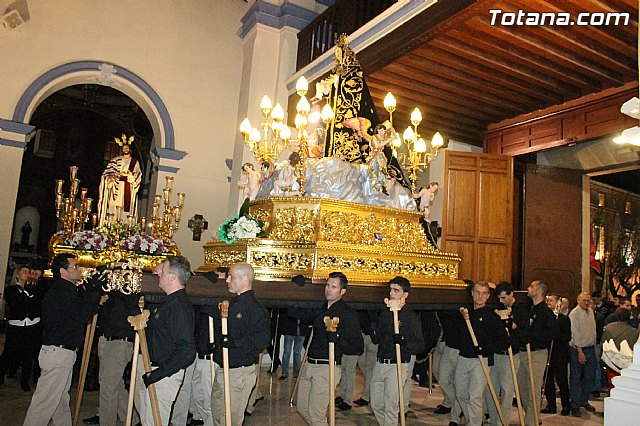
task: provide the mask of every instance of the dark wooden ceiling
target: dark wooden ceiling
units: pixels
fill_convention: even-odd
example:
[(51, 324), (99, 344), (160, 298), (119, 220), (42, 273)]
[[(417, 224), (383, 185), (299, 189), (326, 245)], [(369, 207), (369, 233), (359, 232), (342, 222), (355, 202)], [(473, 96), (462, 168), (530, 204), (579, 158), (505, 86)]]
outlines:
[[(399, 132), (408, 126), (410, 112), (417, 106), (422, 110), (423, 122), (419, 129), (422, 135), (430, 138), (435, 131), (440, 131), (445, 137), (480, 146), (488, 124), (561, 103), (638, 79), (638, 0), (582, 0), (578, 1), (534, 0), (521, 1), (469, 0), (450, 0), (437, 3), (398, 29), (358, 54), (374, 101), (381, 117), (385, 114), (383, 99), (389, 90), (396, 97), (398, 106), (394, 116), (394, 125)], [(513, 26), (491, 25), (490, 9), (499, 9), (505, 12), (568, 12), (574, 20), (582, 12), (601, 13), (617, 12), (630, 14), (628, 25), (590, 26)]]

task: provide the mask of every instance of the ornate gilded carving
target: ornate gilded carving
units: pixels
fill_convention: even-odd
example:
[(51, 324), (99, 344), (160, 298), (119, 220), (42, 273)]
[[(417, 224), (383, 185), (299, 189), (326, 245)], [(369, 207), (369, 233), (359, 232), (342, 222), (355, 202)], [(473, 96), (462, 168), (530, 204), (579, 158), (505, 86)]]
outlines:
[(317, 265), (318, 269), (349, 271), (364, 274), (402, 275), (409, 278), (418, 276), (425, 278), (442, 278), (454, 280), (457, 279), (458, 269), (457, 265), (447, 263), (431, 262), (425, 262), (406, 260), (401, 260), (387, 259), (378, 257), (356, 256), (351, 256), (339, 254), (326, 254), (318, 256)]
[(250, 255), (250, 262), (254, 267), (261, 268), (269, 268), (300, 271), (311, 269), (313, 266), (313, 254), (309, 255), (309, 253), (283, 252), (252, 251)]
[(315, 240), (315, 212), (306, 208), (292, 207), (274, 209), (274, 224), (271, 228), (267, 238), (274, 240), (287, 241), (296, 241), (305, 243), (310, 242)]
[(246, 250), (230, 250), (226, 251), (222, 250), (205, 250), (205, 264), (214, 266), (221, 266), (230, 265), (234, 263), (246, 261)]

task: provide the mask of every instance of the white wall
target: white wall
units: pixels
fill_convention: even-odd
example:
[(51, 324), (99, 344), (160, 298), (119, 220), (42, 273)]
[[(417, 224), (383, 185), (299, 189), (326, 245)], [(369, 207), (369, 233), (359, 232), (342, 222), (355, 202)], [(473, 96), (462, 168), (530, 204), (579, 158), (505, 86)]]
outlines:
[[(34, 80), (51, 69), (70, 62), (91, 60), (112, 63), (127, 69), (145, 80), (159, 95), (169, 111), (175, 132), (175, 149), (188, 153), (184, 159), (171, 165), (181, 168), (175, 177), (175, 192), (187, 192), (182, 227), (176, 236), (176, 241), (195, 268), (203, 263), (202, 244), (211, 237), (213, 230), (226, 219), (230, 186), (227, 180), (229, 172), (224, 163), (225, 158), (232, 158), (238, 123), (237, 119), (243, 59), (243, 43), (236, 34), (243, 16), (251, 4), (235, 0), (186, 1), (156, 0), (149, 2), (122, 0), (29, 0), (30, 21), (12, 31), (1, 29), (0, 34), (0, 94), (0, 118), (11, 120), (19, 98)], [(10, 155), (0, 155), (0, 161), (5, 179), (1, 188), (8, 188), (5, 183), (18, 179), (21, 159), (13, 148)], [(203, 214), (208, 221), (210, 230), (204, 233), (202, 242), (193, 242), (186, 222), (196, 213)], [(13, 216), (13, 205), (4, 205), (0, 214)], [(2, 245), (9, 244), (9, 237), (0, 239)], [(15, 199), (15, 192), (8, 191), (7, 197)], [(165, 181), (161, 177), (159, 191)], [(3, 266), (7, 259), (0, 259)]]

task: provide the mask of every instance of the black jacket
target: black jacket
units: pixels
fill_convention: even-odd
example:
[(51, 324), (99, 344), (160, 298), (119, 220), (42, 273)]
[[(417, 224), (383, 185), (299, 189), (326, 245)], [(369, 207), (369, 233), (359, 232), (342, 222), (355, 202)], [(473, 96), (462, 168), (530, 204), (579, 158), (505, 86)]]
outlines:
[(94, 287), (90, 287), (80, 296), (75, 284), (61, 278), (52, 283), (44, 298), (42, 305), (43, 337), (42, 341), (43, 345), (63, 345), (78, 348), (83, 344), (86, 324), (97, 311), (100, 294), (99, 290)]
[(531, 350), (549, 349), (551, 342), (558, 334), (558, 324), (556, 320), (555, 315), (551, 309), (543, 301), (532, 307), (530, 313), (531, 335)]
[[(400, 335), (402, 336), (402, 342), (400, 346), (402, 362), (409, 362), (411, 355), (415, 355), (423, 351), (425, 346), (420, 319), (416, 313), (405, 305), (398, 313)], [(377, 354), (378, 358), (397, 360), (394, 338), (394, 326), (393, 313), (389, 310), (383, 310), (379, 316), (376, 325), (373, 329), (372, 338), (372, 342), (378, 344), (378, 350)]]
[(186, 368), (195, 360), (194, 313), (193, 308), (185, 290), (183, 289), (167, 295), (162, 304), (151, 312), (146, 334), (152, 365), (159, 367), (150, 374), (152, 384), (181, 370)]
[[(259, 354), (269, 345), (271, 339), (269, 315), (267, 309), (256, 299), (253, 291), (249, 290), (231, 299), (229, 305), (227, 324), (228, 337), (230, 341), (229, 354), (229, 368), (249, 366), (258, 363)], [(215, 342), (214, 359), (217, 364), (222, 366), (222, 323), (217, 305), (210, 313), (214, 315), (215, 325)]]
[(470, 322), (478, 343), (478, 348), (474, 347), (470, 334), (468, 330), (461, 340), (460, 355), (466, 358), (474, 358), (483, 355), (489, 360), (489, 365), (492, 365), (493, 354), (504, 352), (508, 347), (510, 343), (504, 326), (499, 316), (495, 313), (493, 308), (485, 306), (478, 309), (469, 308), (469, 312)]

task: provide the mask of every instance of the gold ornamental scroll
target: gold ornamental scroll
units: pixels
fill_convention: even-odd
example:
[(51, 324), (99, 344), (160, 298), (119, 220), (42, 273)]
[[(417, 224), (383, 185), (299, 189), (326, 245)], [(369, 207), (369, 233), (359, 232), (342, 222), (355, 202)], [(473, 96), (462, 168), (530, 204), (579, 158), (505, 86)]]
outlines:
[(252, 201), (249, 214), (262, 220), (265, 225), (265, 238), (243, 239), (230, 244), (219, 241), (211, 241), (204, 246), (205, 264), (198, 270), (202, 272), (242, 261), (250, 263), (254, 268), (257, 279), (265, 281), (288, 281), (300, 273), (316, 282), (323, 282), (330, 272), (339, 270), (348, 275), (351, 283), (358, 285), (377, 285), (399, 275), (407, 277), (415, 287), (464, 287), (465, 285), (458, 277), (460, 259), (456, 253), (441, 252), (429, 243), (419, 222), (420, 213), (416, 212), (323, 198), (299, 197), (271, 197)]

